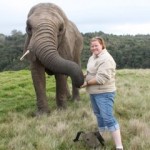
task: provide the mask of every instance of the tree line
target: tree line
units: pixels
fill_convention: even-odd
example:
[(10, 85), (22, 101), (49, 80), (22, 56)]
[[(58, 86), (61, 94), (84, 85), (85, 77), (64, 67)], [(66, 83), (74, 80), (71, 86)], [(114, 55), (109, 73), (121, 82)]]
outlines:
[[(150, 40), (150, 36), (149, 34), (145, 35), (141, 35), (139, 34), (132, 36), (134, 35), (119, 35), (107, 34), (101, 31), (99, 32), (95, 32), (82, 34), (84, 41), (84, 45), (83, 50), (81, 56), (81, 63), (83, 68), (86, 68), (87, 61), (91, 54), (90, 51), (90, 47), (89, 42), (91, 38), (95, 36), (99, 36), (103, 37), (106, 43), (106, 45), (107, 49), (114, 58), (116, 62), (117, 66), (117, 69), (132, 68), (137, 69), (141, 68), (145, 69), (146, 68), (150, 68), (150, 46), (149, 44)], [(24, 46), (25, 38), (26, 35), (19, 31), (15, 30), (13, 30), (9, 36), (3, 35), (5, 34), (0, 34), (0, 71), (28, 69), (29, 67), (29, 63), (27, 60), (21, 61), (20, 62), (20, 58), (22, 55), (23, 50)]]

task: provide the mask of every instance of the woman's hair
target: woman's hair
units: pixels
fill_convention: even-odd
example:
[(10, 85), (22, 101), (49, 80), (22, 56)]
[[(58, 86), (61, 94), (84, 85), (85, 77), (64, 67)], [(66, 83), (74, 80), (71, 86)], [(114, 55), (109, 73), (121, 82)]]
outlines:
[(102, 46), (102, 49), (105, 49), (106, 47), (104, 39), (101, 37), (93, 37), (90, 41), (90, 43), (94, 41), (98, 41)]

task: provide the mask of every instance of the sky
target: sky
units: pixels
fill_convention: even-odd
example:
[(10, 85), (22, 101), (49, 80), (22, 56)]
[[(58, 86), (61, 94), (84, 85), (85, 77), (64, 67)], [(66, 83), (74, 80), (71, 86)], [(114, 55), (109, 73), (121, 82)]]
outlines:
[(14, 30), (20, 31), (25, 34), (25, 29), (26, 25), (27, 15), (31, 7), (39, 3), (48, 2), (53, 3), (61, 7), (69, 19), (75, 23), (78, 28), (80, 32), (84, 33), (93, 32), (97, 32), (101, 31), (108, 34), (121, 35), (127, 35), (146, 34), (150, 34), (150, 0), (0, 0), (0, 33), (7, 35), (11, 35), (11, 31)]

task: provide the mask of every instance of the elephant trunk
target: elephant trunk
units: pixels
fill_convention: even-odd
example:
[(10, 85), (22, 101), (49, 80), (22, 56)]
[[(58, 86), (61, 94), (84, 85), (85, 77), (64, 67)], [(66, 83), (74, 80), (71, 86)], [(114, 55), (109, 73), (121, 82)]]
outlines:
[(57, 50), (57, 38), (56, 31), (52, 30), (52, 28), (50, 27), (46, 27), (42, 26), (34, 37), (34, 43), (32, 43), (32, 51), (44, 66), (51, 71), (57, 74), (64, 74), (71, 77), (72, 81), (75, 86), (79, 88), (83, 83), (84, 81), (84, 79), (82, 71), (79, 65), (72, 61), (68, 60), (65, 59), (60, 56)]

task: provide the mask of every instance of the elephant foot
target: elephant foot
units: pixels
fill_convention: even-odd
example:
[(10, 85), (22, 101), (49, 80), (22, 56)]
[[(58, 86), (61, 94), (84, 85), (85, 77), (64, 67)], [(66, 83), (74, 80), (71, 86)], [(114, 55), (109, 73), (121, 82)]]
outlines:
[(72, 99), (72, 101), (80, 101), (80, 96), (78, 94), (77, 96), (73, 96)]
[(39, 110), (35, 112), (32, 112), (31, 116), (34, 117), (38, 117), (44, 115), (49, 115), (50, 114), (50, 110), (45, 111), (41, 110)]
[(62, 111), (67, 109), (67, 107), (59, 107), (61, 106), (57, 107), (58, 112), (59, 111)]
[(66, 102), (62, 102), (64, 103), (57, 103), (57, 109), (59, 110), (63, 110), (67, 109), (67, 105)]

